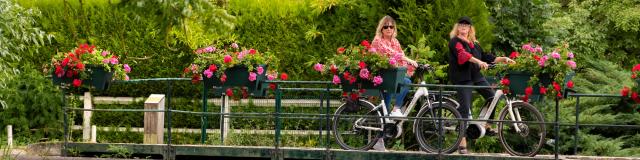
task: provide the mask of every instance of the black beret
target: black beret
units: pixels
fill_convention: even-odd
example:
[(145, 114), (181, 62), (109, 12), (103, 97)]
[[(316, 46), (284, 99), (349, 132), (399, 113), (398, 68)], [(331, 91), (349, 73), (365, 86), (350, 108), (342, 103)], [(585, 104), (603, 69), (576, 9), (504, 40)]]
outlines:
[(458, 23), (463, 24), (469, 24), (471, 25), (472, 23), (471, 18), (470, 18), (466, 16), (462, 16), (464, 17), (460, 17), (458, 20)]

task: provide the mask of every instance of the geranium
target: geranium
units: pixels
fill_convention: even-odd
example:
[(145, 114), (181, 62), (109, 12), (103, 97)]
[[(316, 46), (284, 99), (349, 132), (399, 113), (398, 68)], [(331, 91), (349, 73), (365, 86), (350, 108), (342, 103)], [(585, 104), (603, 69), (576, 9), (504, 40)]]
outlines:
[(120, 63), (119, 57), (115, 54), (105, 50), (100, 49), (93, 45), (83, 44), (79, 44), (77, 47), (68, 52), (61, 52), (56, 54), (52, 59), (52, 65), (55, 69), (52, 74), (55, 79), (63, 79), (67, 78), (71, 80), (65, 82), (71, 82), (71, 84), (66, 84), (75, 87), (80, 87), (83, 83), (84, 80), (90, 79), (92, 74), (97, 70), (102, 69), (106, 72), (113, 73), (112, 79), (108, 79), (107, 81), (114, 80), (128, 80), (129, 76), (126, 74), (131, 72), (131, 67), (127, 64)]
[[(369, 85), (378, 87), (382, 85), (383, 82), (387, 81), (381, 73), (381, 71), (398, 67), (402, 65), (399, 58), (402, 58), (402, 54), (393, 53), (381, 54), (380, 55), (381, 49), (372, 47), (368, 40), (363, 40), (357, 45), (351, 45), (347, 47), (337, 47), (337, 54), (330, 57), (323, 63), (313, 63), (313, 69), (323, 74), (330, 73), (331, 78), (333, 84), (347, 86), (356, 86), (352, 89), (361, 89), (361, 84), (366, 82)], [(356, 92), (351, 94), (360, 94)], [(331, 72), (324, 72), (328, 70)]]
[[(275, 79), (274, 75), (278, 75), (277, 71), (279, 62), (277, 58), (270, 52), (266, 52), (262, 53), (255, 49), (251, 48), (240, 47), (237, 43), (233, 43), (223, 46), (208, 46), (194, 50), (195, 56), (194, 60), (190, 66), (185, 69), (183, 76), (187, 76), (191, 77), (193, 83), (198, 83), (203, 80), (207, 80), (205, 85), (221, 85), (218, 87), (227, 87), (231, 94), (226, 94), (237, 100), (239, 95), (245, 99), (250, 90), (253, 94), (255, 89), (261, 89), (256, 87), (247, 89), (250, 84), (255, 86), (258, 80), (262, 81), (267, 77), (271, 80)], [(236, 72), (244, 74), (241, 75), (232, 72), (226, 73), (230, 68), (245, 70)], [(229, 84), (230, 82), (239, 83), (243, 83), (247, 82), (246, 86), (241, 86), (244, 84)], [(237, 77), (243, 77), (244, 82), (238, 82)]]
[(638, 76), (640, 73), (640, 64), (636, 64), (631, 70), (631, 77), (633, 81), (635, 81), (634, 87), (633, 85), (630, 89), (630, 87), (624, 86), (622, 90), (620, 91), (622, 98), (623, 96), (623, 101), (628, 102), (626, 103), (631, 104), (631, 107), (636, 111), (640, 112), (640, 98), (638, 94), (640, 93), (640, 77)]
[[(550, 52), (545, 52), (542, 48), (542, 46), (530, 43), (522, 45), (521, 50), (512, 52), (510, 56), (516, 62), (515, 64), (499, 65), (497, 70), (501, 70), (503, 72), (515, 73), (516, 72), (530, 74), (531, 76), (525, 88), (519, 89), (521, 92), (525, 90), (525, 98), (529, 98), (534, 93), (532, 88), (530, 91), (529, 87), (538, 86), (539, 90), (534, 90), (539, 93), (554, 96), (561, 95), (563, 83), (567, 75), (577, 68), (577, 65), (575, 61), (575, 54), (569, 50), (569, 46), (565, 43), (553, 48)], [(568, 81), (566, 85), (572, 89), (574, 85), (572, 81)], [(500, 86), (507, 91), (509, 84), (505, 84), (501, 83)], [(553, 81), (553, 90), (546, 90)], [(546, 94), (549, 92), (554, 92), (551, 94)], [(503, 77), (507, 79), (510, 77)]]

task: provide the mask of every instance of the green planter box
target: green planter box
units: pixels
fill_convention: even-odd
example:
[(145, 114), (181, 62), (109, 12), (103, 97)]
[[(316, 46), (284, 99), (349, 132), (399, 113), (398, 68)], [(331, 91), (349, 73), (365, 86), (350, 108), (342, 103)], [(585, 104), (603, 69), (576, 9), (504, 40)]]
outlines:
[(266, 93), (266, 88), (268, 88), (268, 85), (264, 85), (261, 83), (267, 80), (266, 74), (267, 70), (267, 65), (258, 65), (263, 67), (265, 71), (261, 74), (257, 74), (255, 82), (249, 81), (249, 74), (248, 67), (244, 66), (235, 66), (227, 69), (224, 72), (227, 77), (225, 84), (221, 82), (219, 77), (215, 75), (208, 79), (204, 74), (202, 75), (204, 83), (204, 87), (210, 88), (214, 87), (222, 87), (214, 91), (215, 94), (218, 95), (224, 92), (227, 88), (232, 87), (247, 87), (248, 92), (249, 92), (255, 96), (264, 96)]
[(379, 75), (384, 79), (381, 85), (375, 86), (370, 80), (366, 80), (360, 79), (357, 73), (352, 74), (352, 76), (356, 76), (359, 78), (351, 85), (348, 80), (344, 79), (341, 73), (340, 77), (341, 81), (341, 87), (344, 92), (349, 92), (360, 89), (371, 89), (380, 90), (397, 93), (399, 92), (399, 84), (403, 83), (403, 80), (406, 76), (407, 69), (403, 67), (398, 68), (394, 68), (381, 70), (377, 75)]
[[(513, 71), (509, 71), (508, 74), (510, 82), (509, 88), (511, 93), (519, 95), (523, 95), (525, 94), (525, 90), (528, 86), (528, 82), (533, 74), (530, 73)], [(543, 85), (547, 86), (552, 83), (552, 79), (549, 75), (545, 74), (544, 74), (539, 77), (540, 81)], [(534, 85), (536, 86), (532, 86), (533, 90), (532, 96), (536, 96), (540, 95), (539, 89), (539, 85)]]
[[(86, 65), (86, 70), (90, 75), (90, 79), (85, 79), (82, 81), (82, 85), (85, 86), (91, 86), (98, 90), (104, 90), (108, 89), (110, 83), (113, 77), (113, 72), (107, 72), (102, 65)], [(52, 73), (52, 79), (53, 83), (57, 85), (66, 84), (72, 84), (74, 78), (67, 78), (66, 76), (58, 77), (57, 76), (53, 71)]]
[(499, 78), (501, 77), (493, 76), (484, 76), (486, 81), (487, 81), (490, 86), (497, 85), (501, 79)]

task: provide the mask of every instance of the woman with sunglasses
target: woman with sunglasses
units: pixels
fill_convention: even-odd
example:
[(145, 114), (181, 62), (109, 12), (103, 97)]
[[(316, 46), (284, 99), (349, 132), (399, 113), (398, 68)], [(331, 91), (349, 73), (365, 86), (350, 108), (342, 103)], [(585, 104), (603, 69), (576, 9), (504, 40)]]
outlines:
[[(449, 57), (449, 78), (454, 85), (466, 85), (489, 86), (489, 84), (480, 72), (481, 69), (488, 69), (488, 63), (499, 63), (497, 62), (516, 63), (507, 57), (497, 57), (483, 52), (475, 36), (475, 29), (470, 18), (465, 16), (460, 18), (454, 26), (450, 34), (449, 48), (450, 52)], [(461, 105), (458, 109), (463, 119), (468, 119), (470, 114), (470, 108), (472, 101), (472, 88), (457, 88), (458, 101)], [(494, 96), (494, 89), (482, 88), (484, 89), (476, 89), (486, 100)], [(463, 137), (457, 151), (461, 154), (468, 154), (467, 148), (466, 137)], [(490, 125), (486, 126), (490, 131)], [(492, 120), (493, 114), (490, 117)], [(493, 112), (495, 112), (495, 107)]]
[[(404, 55), (404, 53), (399, 42), (396, 38), (397, 34), (397, 30), (395, 20), (391, 17), (387, 15), (380, 20), (376, 30), (376, 34), (371, 46), (375, 49), (377, 53), (385, 55), (396, 60), (399, 66), (407, 67), (407, 75), (410, 76), (412, 75), (418, 65), (417, 65), (416, 61), (412, 60)], [(403, 102), (405, 97), (409, 91), (409, 87), (403, 86), (399, 94), (395, 95), (395, 102), (393, 108), (388, 116), (399, 117), (403, 116), (401, 109), (400, 109), (404, 102)], [(385, 93), (384, 96), (385, 105), (390, 108), (391, 101), (391, 97), (393, 93)], [(381, 138), (374, 147), (375, 150), (386, 150), (382, 138)], [(410, 84), (411, 82), (410, 78), (405, 77), (403, 81), (406, 84)]]

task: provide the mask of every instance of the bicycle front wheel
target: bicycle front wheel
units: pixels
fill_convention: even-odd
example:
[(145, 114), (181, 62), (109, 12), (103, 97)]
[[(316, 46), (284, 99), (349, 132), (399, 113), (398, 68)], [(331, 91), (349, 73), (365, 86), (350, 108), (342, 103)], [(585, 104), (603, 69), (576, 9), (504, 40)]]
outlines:
[(378, 139), (382, 137), (383, 130), (382, 132), (383, 123), (380, 112), (378, 110), (374, 110), (374, 106), (369, 101), (360, 100), (356, 103), (343, 103), (336, 111), (333, 120), (333, 133), (337, 143), (341, 148), (349, 150), (368, 150), (376, 143)]
[(441, 107), (438, 102), (432, 103), (430, 109), (428, 103), (424, 105), (417, 115), (417, 119), (414, 123), (415, 133), (419, 144), (422, 149), (428, 152), (439, 152), (450, 153), (454, 152), (461, 141), (464, 126), (464, 122), (455, 119), (462, 117), (455, 107), (452, 105), (454, 104), (443, 102)]
[(497, 123), (499, 132), (498, 135), (503, 146), (508, 153), (512, 155), (523, 156), (535, 156), (543, 145), (546, 134), (546, 130), (543, 116), (535, 107), (528, 103), (524, 102), (516, 102), (512, 104), (512, 108), (510, 112), (509, 107), (504, 107), (499, 117), (501, 121)]

